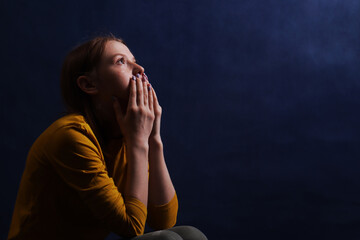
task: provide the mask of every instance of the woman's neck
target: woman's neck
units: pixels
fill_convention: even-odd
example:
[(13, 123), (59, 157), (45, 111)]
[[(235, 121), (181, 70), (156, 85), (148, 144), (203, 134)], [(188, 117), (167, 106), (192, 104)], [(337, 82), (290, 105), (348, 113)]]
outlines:
[[(93, 108), (94, 110), (94, 114), (98, 125), (99, 131), (100, 131), (105, 142), (107, 143), (111, 141), (121, 141), (123, 137), (119, 126), (117, 121), (116, 120), (114, 111), (112, 106), (108, 107), (103, 106), (99, 104), (98, 104)], [(124, 103), (121, 103), (122, 109), (126, 109), (127, 105), (126, 107)]]

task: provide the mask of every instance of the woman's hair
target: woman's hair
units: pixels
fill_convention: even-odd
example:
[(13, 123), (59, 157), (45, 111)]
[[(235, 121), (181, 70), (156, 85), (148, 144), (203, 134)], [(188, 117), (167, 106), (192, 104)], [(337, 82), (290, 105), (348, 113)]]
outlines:
[(78, 113), (85, 114), (86, 108), (90, 102), (89, 95), (84, 92), (78, 87), (77, 82), (77, 78), (82, 75), (88, 76), (90, 72), (97, 68), (104, 50), (106, 43), (111, 40), (117, 41), (126, 44), (123, 40), (114, 36), (115, 35), (110, 34), (110, 35), (96, 37), (81, 44), (72, 49), (66, 56), (63, 63), (61, 72), (60, 83), (62, 98), (64, 103), (66, 107), (67, 113)]
[(93, 113), (93, 109), (90, 96), (80, 89), (80, 88), (77, 84), (77, 78), (82, 75), (89, 76), (90, 72), (97, 69), (107, 42), (112, 40), (120, 42), (126, 45), (124, 41), (120, 38), (115, 37), (112, 33), (111, 35), (98, 36), (76, 46), (67, 54), (63, 62), (60, 79), (61, 95), (66, 108), (66, 114), (78, 113), (83, 115), (88, 122), (98, 139), (98, 140), (102, 142), (102, 137), (100, 133), (101, 130), (97, 128), (97, 122)]

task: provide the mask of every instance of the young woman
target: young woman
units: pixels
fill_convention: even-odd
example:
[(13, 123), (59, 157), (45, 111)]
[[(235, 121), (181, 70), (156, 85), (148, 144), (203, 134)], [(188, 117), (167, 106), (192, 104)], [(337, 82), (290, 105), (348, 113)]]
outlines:
[[(148, 80), (143, 67), (138, 64), (123, 40), (111, 35), (94, 38), (74, 48), (65, 58), (61, 74), (61, 84), (62, 96), (67, 109), (66, 114), (50, 125), (36, 140), (29, 151), (24, 172), (21, 180), (13, 214), (8, 239), (104, 239), (111, 231), (123, 237), (136, 237), (136, 239), (207, 239), (198, 229), (188, 226), (175, 226), (178, 208), (177, 195), (168, 172), (163, 152), (163, 145), (160, 133), (160, 126), (162, 110), (154, 90)], [(144, 234), (145, 222), (156, 231)]]

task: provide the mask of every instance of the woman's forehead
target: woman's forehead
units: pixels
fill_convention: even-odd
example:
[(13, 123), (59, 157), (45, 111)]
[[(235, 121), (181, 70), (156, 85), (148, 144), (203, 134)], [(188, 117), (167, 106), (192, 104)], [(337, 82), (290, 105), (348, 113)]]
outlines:
[(134, 57), (130, 51), (127, 46), (120, 42), (112, 40), (107, 42), (103, 53), (105, 58), (112, 58), (114, 55), (119, 54), (126, 55), (129, 59), (133, 59)]

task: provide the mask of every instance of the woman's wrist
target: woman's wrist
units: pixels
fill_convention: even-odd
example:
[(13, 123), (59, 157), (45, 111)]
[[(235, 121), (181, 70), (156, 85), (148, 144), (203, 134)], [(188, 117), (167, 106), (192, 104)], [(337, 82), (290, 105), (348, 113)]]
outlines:
[(130, 158), (134, 161), (140, 160), (140, 161), (144, 160), (148, 161), (149, 145), (147, 142), (142, 142), (138, 141), (136, 142), (130, 142), (126, 144), (127, 146), (127, 151), (132, 157)]
[(163, 145), (162, 140), (160, 135), (155, 135), (157, 136), (150, 136), (149, 138), (149, 142), (148, 140), (150, 147), (159, 147)]
[(126, 144), (128, 147), (143, 148), (147, 148), (147, 149), (149, 148), (149, 144), (147, 140), (145, 139), (137, 139), (133, 138), (135, 139), (127, 139), (125, 140)]
[(160, 163), (158, 162), (164, 161), (163, 150), (163, 144), (161, 140), (157, 139), (156, 140), (154, 139), (153, 141), (149, 143), (149, 161), (150, 165)]

